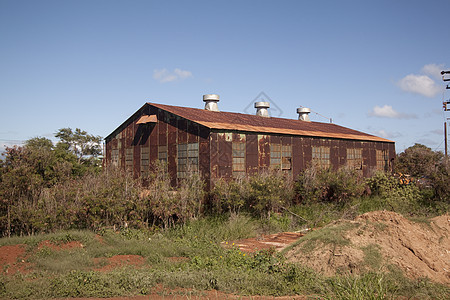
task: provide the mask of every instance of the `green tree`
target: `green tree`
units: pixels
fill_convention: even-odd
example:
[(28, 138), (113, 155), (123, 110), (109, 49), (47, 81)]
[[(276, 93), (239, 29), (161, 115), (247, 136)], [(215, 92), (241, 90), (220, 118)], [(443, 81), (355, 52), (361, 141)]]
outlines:
[(396, 167), (396, 170), (401, 173), (408, 174), (415, 177), (429, 176), (435, 172), (438, 165), (442, 163), (444, 157), (442, 152), (436, 152), (429, 148), (421, 144), (416, 144), (406, 149), (401, 153), (398, 156)]
[(60, 129), (54, 136), (60, 139), (57, 146), (72, 152), (77, 156), (78, 164), (82, 164), (95, 166), (99, 166), (100, 162), (98, 158), (102, 153), (101, 142), (102, 138), (99, 136), (95, 136), (88, 133), (78, 128), (76, 128), (74, 132), (71, 128), (64, 128)]
[(408, 148), (403, 152), (398, 155), (398, 159), (396, 167), (397, 171), (403, 173), (413, 176), (422, 182), (422, 188), (427, 188), (431, 187), (433, 191), (433, 195), (435, 200), (450, 201), (450, 164), (447, 158), (445, 158), (442, 152), (437, 152), (421, 144), (416, 144)]
[(78, 178), (92, 170), (99, 170), (97, 159), (101, 148), (99, 144), (101, 138), (92, 136), (78, 129), (74, 132), (69, 128), (59, 130), (58, 136), (61, 140), (55, 147), (50, 139), (38, 137), (27, 140), (24, 146), (8, 147), (2, 155), (4, 159), (0, 161), (0, 231), (9, 236), (13, 232), (30, 234), (44, 226), (43, 216), (39, 216), (39, 209), (42, 204), (41, 194), (47, 189), (63, 183), (72, 178)]

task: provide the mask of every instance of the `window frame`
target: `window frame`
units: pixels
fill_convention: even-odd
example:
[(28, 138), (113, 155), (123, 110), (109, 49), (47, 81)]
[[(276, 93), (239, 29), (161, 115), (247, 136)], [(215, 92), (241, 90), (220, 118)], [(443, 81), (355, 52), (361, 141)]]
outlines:
[(244, 142), (232, 142), (232, 173), (233, 177), (241, 177), (246, 175), (246, 143)]
[(320, 168), (328, 168), (331, 166), (330, 153), (330, 147), (324, 146), (312, 146), (312, 163)]

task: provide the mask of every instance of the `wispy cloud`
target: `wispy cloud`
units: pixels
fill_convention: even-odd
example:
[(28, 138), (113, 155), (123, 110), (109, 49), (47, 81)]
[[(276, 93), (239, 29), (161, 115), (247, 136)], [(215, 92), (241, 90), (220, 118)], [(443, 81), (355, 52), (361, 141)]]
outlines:
[(186, 78), (192, 77), (192, 72), (186, 70), (182, 70), (178, 68), (176, 68), (171, 72), (169, 71), (165, 68), (161, 69), (155, 69), (153, 73), (153, 78), (161, 83), (172, 82), (174, 81), (188, 79)]
[(369, 116), (385, 118), (404, 119), (414, 119), (418, 117), (414, 114), (410, 114), (400, 113), (394, 110), (392, 106), (388, 105), (385, 105), (381, 107), (379, 106), (375, 106), (368, 114)]
[(417, 140), (417, 143), (429, 146), (433, 146), (438, 145), (438, 141), (430, 139), (431, 138), (422, 138)]
[(424, 66), (421, 70), (422, 74), (410, 74), (399, 80), (397, 84), (404, 91), (418, 94), (422, 95), (426, 97), (432, 98), (442, 91), (443, 87), (442, 85), (436, 83), (430, 76), (437, 78), (440, 78), (440, 72), (444, 65), (429, 64)]
[(444, 130), (442, 129), (437, 129), (430, 131), (430, 134), (441, 135), (445, 134), (444, 133)]
[(396, 138), (402, 136), (400, 133), (393, 132), (389, 132), (382, 129), (383, 130), (378, 130), (372, 131), (372, 133), (378, 136), (389, 139), (394, 138)]
[(441, 71), (445, 68), (443, 64), (438, 64), (440, 65), (434, 64), (427, 64), (422, 68), (422, 72), (428, 75), (430, 75), (436, 78), (437, 79), (441, 79)]

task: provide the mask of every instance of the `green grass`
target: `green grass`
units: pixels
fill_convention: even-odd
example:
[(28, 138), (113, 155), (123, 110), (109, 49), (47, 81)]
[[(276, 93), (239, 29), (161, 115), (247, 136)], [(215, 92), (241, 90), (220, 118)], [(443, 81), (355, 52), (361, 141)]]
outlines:
[[(35, 271), (24, 275), (0, 276), (0, 299), (43, 299), (59, 297), (104, 297), (137, 295), (150, 293), (156, 285), (161, 284), (167, 288), (181, 288), (196, 291), (215, 289), (222, 292), (243, 295), (263, 295), (274, 296), (299, 294), (311, 295), (327, 299), (388, 299), (400, 296), (413, 297), (419, 295), (421, 299), (443, 299), (449, 292), (449, 288), (426, 280), (416, 281), (405, 278), (398, 270), (366, 273), (357, 276), (345, 274), (327, 278), (305, 267), (286, 262), (283, 255), (265, 251), (251, 255), (240, 252), (238, 248), (224, 249), (219, 244), (224, 241), (256, 236), (263, 230), (267, 230), (267, 220), (254, 219), (245, 215), (234, 215), (199, 219), (165, 231), (153, 232), (129, 229), (117, 233), (110, 230), (99, 231), (100, 239), (91, 231), (71, 231), (20, 238), (0, 239), (0, 245), (26, 244), (28, 248), (29, 261), (35, 264)], [(339, 225), (333, 224), (312, 232), (305, 236), (302, 241), (313, 245), (319, 242), (327, 244), (344, 245), (349, 244), (344, 234), (359, 225), (351, 223), (344, 223)], [(147, 264), (140, 268), (126, 267), (115, 269), (107, 273), (93, 270), (93, 258), (111, 257), (118, 254), (132, 254), (144, 256)], [(80, 241), (84, 247), (56, 251), (46, 247), (37, 251), (37, 247), (43, 240), (49, 240), (56, 244), (71, 241)], [(363, 249), (366, 264), (375, 268), (380, 265), (378, 248), (373, 244)], [(285, 216), (277, 216), (272, 227), (285, 226)], [(170, 257), (186, 257), (182, 260), (174, 261)], [(289, 226), (302, 226), (298, 222)]]
[(383, 258), (381, 253), (380, 250), (380, 246), (379, 246), (375, 244), (371, 244), (361, 248), (364, 254), (364, 260), (363, 262), (365, 266), (369, 268), (369, 270), (377, 270), (381, 267)]
[(361, 226), (357, 223), (344, 222), (339, 224), (331, 224), (320, 229), (311, 232), (302, 237), (297, 241), (284, 249), (282, 253), (285, 253), (294, 248), (298, 248), (298, 251), (309, 252), (313, 251), (317, 247), (319, 247), (330, 244), (334, 246), (345, 246), (350, 244), (350, 241), (344, 236), (348, 231)]

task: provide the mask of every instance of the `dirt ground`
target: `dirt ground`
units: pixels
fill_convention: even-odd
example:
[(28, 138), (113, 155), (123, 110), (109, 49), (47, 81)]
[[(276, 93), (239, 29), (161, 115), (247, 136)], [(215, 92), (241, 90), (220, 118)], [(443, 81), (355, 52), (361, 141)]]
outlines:
[(251, 253), (261, 250), (274, 248), (277, 251), (281, 251), (304, 235), (307, 230), (300, 232), (285, 232), (269, 235), (265, 235), (255, 238), (244, 239), (236, 241), (227, 242), (223, 242), (222, 245), (227, 248), (235, 246), (239, 248), (242, 252)]
[(301, 243), (286, 253), (288, 261), (304, 264), (326, 275), (331, 275), (339, 271), (357, 273), (370, 268), (370, 253), (366, 250), (371, 250), (372, 256), (372, 264), (376, 253), (382, 254), (378, 263), (373, 268), (382, 270), (391, 265), (396, 266), (402, 270), (405, 275), (411, 278), (426, 277), (436, 282), (450, 284), (450, 219), (448, 215), (441, 216), (434, 218), (429, 222), (412, 222), (397, 213), (385, 211), (368, 212), (358, 217), (353, 221), (339, 221), (327, 226), (335, 227), (347, 223), (355, 225), (351, 229), (343, 233), (343, 237), (350, 242), (346, 245), (338, 245), (318, 243), (313, 250), (308, 249)]
[[(446, 215), (437, 217), (428, 222), (412, 222), (400, 215), (389, 211), (377, 211), (364, 214), (352, 221), (346, 220), (337, 221), (321, 229), (313, 230), (317, 233), (326, 228), (346, 224), (353, 224), (350, 229), (342, 233), (344, 238), (350, 241), (345, 245), (317, 244), (315, 248), (307, 250), (303, 246), (305, 242), (301, 242), (285, 253), (288, 261), (306, 265), (326, 275), (332, 275), (339, 271), (346, 271), (357, 273), (365, 270), (369, 267), (366, 261), (367, 249), (372, 249), (372, 253), (380, 253), (381, 260), (377, 270), (383, 270), (389, 265), (394, 265), (401, 269), (405, 275), (412, 278), (427, 277), (434, 281), (450, 285), (450, 217)], [(245, 297), (224, 294), (216, 291), (165, 290), (157, 286), (151, 295), (145, 296), (108, 298), (112, 300), (132, 299), (136, 300), (149, 299), (262, 299), (307, 299), (303, 296), (289, 297)], [(306, 230), (302, 232), (287, 232), (236, 241), (229, 241), (221, 244), (225, 247), (239, 247), (241, 251), (249, 253), (264, 249), (273, 248), (277, 251), (281, 251), (309, 232)], [(0, 270), (3, 274), (12, 275), (18, 272), (27, 273), (34, 267), (27, 261), (26, 245), (11, 245), (0, 247)], [(118, 255), (108, 258), (97, 258), (95, 270), (105, 272), (124, 265), (132, 265), (139, 267), (145, 264), (145, 258), (137, 255)], [(48, 247), (55, 250), (85, 247), (81, 243), (74, 241), (60, 245), (53, 244), (49, 241), (44, 241), (37, 248)], [(187, 258), (170, 258), (174, 260)], [(93, 300), (98, 298), (88, 298)]]

